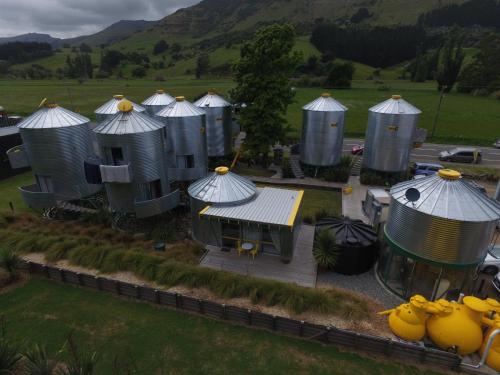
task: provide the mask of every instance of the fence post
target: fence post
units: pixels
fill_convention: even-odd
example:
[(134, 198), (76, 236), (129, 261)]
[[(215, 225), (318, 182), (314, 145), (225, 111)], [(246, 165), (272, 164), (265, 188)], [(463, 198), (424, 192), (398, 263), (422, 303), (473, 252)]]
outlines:
[(62, 282), (66, 282), (65, 275), (64, 277), (64, 272), (62, 268), (58, 268), (58, 269), (60, 276)]
[(276, 321), (276, 317), (274, 314), (272, 317), (272, 329), (275, 330), (277, 329)]
[(82, 285), (82, 281), (81, 274), (82, 273), (78, 272), (76, 274), (79, 286), (80, 285)]
[(141, 299), (141, 295), (140, 290), (138, 286), (139, 285), (134, 285), (134, 288), (136, 293), (136, 297), (137, 299)]
[(175, 298), (176, 308), (180, 308), (180, 297), (178, 293), (175, 293)]
[(223, 311), (222, 314), (222, 319), (227, 319), (227, 317), (226, 304), (222, 304)]
[(329, 344), (330, 340), (330, 336), (331, 328), (332, 327), (328, 326), (326, 328), (326, 333), (325, 338), (326, 336), (326, 342), (328, 342)]
[(203, 301), (200, 299), (198, 299), (199, 312), (202, 314), (205, 314), (204, 309)]
[(98, 290), (102, 290), (101, 287), (100, 278), (97, 276), (93, 277), (95, 278), (96, 284)]
[(30, 261), (26, 261), (28, 273), (30, 273), (31, 275), (32, 271), (32, 262)]
[(115, 281), (114, 284), (116, 293), (119, 295), (121, 295), (121, 290), (120, 283), (117, 281)]
[(160, 304), (161, 303), (160, 298), (159, 291), (156, 289), (154, 290), (155, 298), (156, 303)]
[(250, 309), (247, 310), (248, 325), (252, 325), (252, 310)]
[(303, 337), (304, 335), (304, 324), (305, 324), (304, 320), (301, 320), (300, 323), (299, 333), (300, 337)]

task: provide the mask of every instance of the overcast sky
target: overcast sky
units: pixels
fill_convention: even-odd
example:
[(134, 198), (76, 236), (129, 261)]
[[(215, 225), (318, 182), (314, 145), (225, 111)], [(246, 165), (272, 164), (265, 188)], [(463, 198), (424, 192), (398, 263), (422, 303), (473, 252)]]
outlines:
[(137, 20), (141, 19), (150, 20), (158, 20), (180, 8), (186, 7), (199, 2), (201, 0), (0, 0), (0, 36), (12, 36), (30, 32), (47, 33), (55, 37), (65, 38), (94, 33), (120, 20)]

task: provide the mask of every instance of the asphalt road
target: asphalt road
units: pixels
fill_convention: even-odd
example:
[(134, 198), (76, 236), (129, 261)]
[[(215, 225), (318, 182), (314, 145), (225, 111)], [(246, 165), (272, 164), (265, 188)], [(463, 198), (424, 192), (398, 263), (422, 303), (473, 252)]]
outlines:
[[(447, 150), (461, 146), (456, 145), (424, 143), (422, 147), (418, 149), (414, 149), (411, 155), (411, 160), (417, 162), (429, 162), (440, 163), (438, 156), (440, 151)], [(479, 147), (483, 153), (481, 166), (496, 168), (500, 169), (500, 149), (496, 149), (492, 147)], [(359, 139), (345, 138), (342, 151), (350, 153), (352, 146), (364, 143), (364, 139)]]

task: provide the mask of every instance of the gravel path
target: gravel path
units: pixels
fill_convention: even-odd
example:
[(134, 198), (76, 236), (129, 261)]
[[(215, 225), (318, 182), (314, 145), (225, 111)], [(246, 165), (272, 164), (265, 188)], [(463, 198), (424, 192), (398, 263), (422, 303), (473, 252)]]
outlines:
[(369, 271), (359, 275), (348, 276), (332, 272), (326, 272), (318, 273), (317, 284), (327, 284), (349, 290), (364, 294), (374, 299), (387, 308), (392, 308), (402, 303), (402, 300), (392, 294), (382, 286), (376, 278), (374, 267)]

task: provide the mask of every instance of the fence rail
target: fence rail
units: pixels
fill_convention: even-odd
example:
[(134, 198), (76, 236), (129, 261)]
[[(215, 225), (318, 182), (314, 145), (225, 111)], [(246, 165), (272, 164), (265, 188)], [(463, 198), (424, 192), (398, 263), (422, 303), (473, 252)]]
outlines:
[(307, 322), (272, 315), (239, 307), (216, 303), (208, 300), (200, 299), (147, 287), (63, 269), (33, 262), (25, 262), (22, 268), (33, 274), (66, 283), (77, 285), (170, 307), (250, 326), (261, 328), (307, 339), (356, 349), (362, 351), (383, 355), (402, 360), (439, 366), (455, 370), (460, 367), (461, 359), (458, 355), (431, 348), (394, 340), (389, 338), (379, 337)]

